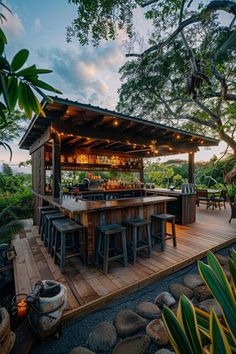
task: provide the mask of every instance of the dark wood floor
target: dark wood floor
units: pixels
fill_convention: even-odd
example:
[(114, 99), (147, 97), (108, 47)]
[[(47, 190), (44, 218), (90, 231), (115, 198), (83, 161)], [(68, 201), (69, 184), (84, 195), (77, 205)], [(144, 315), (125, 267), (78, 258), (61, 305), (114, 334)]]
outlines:
[(236, 219), (233, 219), (229, 225), (228, 221), (230, 211), (228, 205), (226, 210), (206, 210), (204, 205), (199, 207), (197, 214), (197, 222), (188, 226), (177, 226), (177, 247), (174, 248), (171, 240), (167, 240), (166, 250), (162, 253), (157, 245), (154, 249), (151, 258), (139, 257), (136, 265), (129, 264), (127, 268), (122, 267), (119, 263), (114, 263), (111, 268), (108, 275), (104, 275), (100, 270), (93, 266), (87, 267), (82, 266), (76, 258), (69, 260), (67, 264), (65, 273), (61, 274), (58, 266), (54, 264), (52, 259), (43, 245), (38, 234), (38, 228), (30, 223), (26, 223), (24, 231), (16, 235), (12, 242), (16, 249), (17, 255), (14, 264), (15, 283), (16, 293), (28, 293), (34, 285), (38, 279), (54, 279), (65, 284), (68, 290), (68, 302), (67, 307), (64, 313), (64, 319), (68, 319), (74, 316), (79, 316), (102, 306), (113, 299), (150, 283), (202, 258), (209, 250), (216, 251), (236, 242)]

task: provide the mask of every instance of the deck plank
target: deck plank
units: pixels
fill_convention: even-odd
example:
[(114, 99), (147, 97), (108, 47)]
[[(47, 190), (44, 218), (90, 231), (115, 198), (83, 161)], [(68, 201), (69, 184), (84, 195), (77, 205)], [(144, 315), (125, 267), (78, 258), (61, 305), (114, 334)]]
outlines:
[(38, 230), (36, 226), (29, 227), (28, 224), (26, 230), (15, 236), (12, 242), (16, 249), (17, 256), (14, 262), (14, 272), (16, 293), (23, 292), (28, 293), (35, 282), (40, 279), (53, 279), (61, 282), (68, 288), (68, 305), (64, 313), (64, 319), (66, 320), (79, 315), (83, 315), (106, 304), (116, 298), (148, 284), (192, 263), (206, 255), (209, 250), (215, 251), (227, 246), (236, 242), (236, 228), (234, 223), (228, 224), (229, 213), (229, 209), (218, 211), (206, 210), (203, 205), (198, 211), (196, 223), (184, 226), (176, 225), (177, 231), (177, 248), (173, 247), (172, 239), (166, 242), (165, 252), (161, 252), (159, 244), (154, 246), (151, 258), (146, 258), (145, 254), (139, 256), (137, 264), (130, 264), (125, 269), (120, 263), (116, 262), (109, 265), (109, 273), (105, 276), (100, 269), (92, 266), (87, 267), (82, 265), (78, 259), (72, 258), (67, 262), (65, 274), (61, 274), (59, 267), (55, 265), (51, 257), (44, 246), (38, 234)]

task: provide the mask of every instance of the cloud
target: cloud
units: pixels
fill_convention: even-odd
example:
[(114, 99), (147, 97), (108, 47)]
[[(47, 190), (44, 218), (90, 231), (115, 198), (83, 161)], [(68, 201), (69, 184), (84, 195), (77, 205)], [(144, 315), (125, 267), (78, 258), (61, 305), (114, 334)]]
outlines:
[(120, 84), (118, 71), (124, 60), (124, 56), (121, 52), (117, 44), (113, 42), (114, 43), (106, 43), (98, 47), (80, 47), (70, 44), (63, 48), (39, 49), (38, 54), (41, 61), (46, 61), (47, 65), (53, 70), (54, 76), (56, 75), (63, 85), (55, 85), (58, 87), (64, 92), (64, 96), (95, 105), (104, 105), (105, 102), (107, 108), (115, 108), (117, 97), (117, 90)]
[(41, 22), (40, 18), (36, 18), (34, 22), (34, 28), (36, 32), (40, 32), (41, 28)]
[(6, 9), (4, 8), (1, 10), (4, 16), (6, 17), (7, 21), (3, 20), (2, 27), (8, 37), (8, 38), (13, 39), (18, 38), (22, 36), (24, 32), (24, 27), (20, 18), (17, 13), (11, 13)]

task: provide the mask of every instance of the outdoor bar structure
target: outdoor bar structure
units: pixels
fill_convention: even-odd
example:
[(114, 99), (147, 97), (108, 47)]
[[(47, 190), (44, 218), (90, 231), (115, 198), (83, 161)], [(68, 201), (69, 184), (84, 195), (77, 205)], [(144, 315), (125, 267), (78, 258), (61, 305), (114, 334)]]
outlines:
[[(195, 221), (196, 213), (196, 202), (194, 192), (151, 189), (145, 189), (143, 184), (144, 168), (144, 159), (161, 156), (188, 153), (189, 175), (189, 183), (194, 183), (194, 153), (202, 146), (210, 146), (219, 145), (217, 140), (138, 118), (57, 97), (53, 97), (53, 102), (44, 102), (43, 107), (46, 117), (40, 115), (34, 117), (20, 143), (20, 148), (29, 150), (32, 160), (32, 185), (34, 205), (34, 224), (39, 223), (38, 207), (47, 204), (56, 206), (65, 214), (76, 221), (81, 223), (86, 229), (86, 247), (87, 259), (88, 263), (93, 263), (96, 232), (96, 227), (105, 223), (121, 223), (131, 218), (138, 217), (149, 219), (151, 214), (165, 212), (170, 208), (171, 213), (175, 214), (177, 223), (184, 225)], [(69, 198), (61, 193), (61, 170), (74, 171), (113, 171), (134, 172), (139, 175), (140, 183), (130, 185), (114, 187), (108, 185), (104, 188), (83, 191), (81, 190), (77, 199)], [(50, 170), (52, 174), (52, 187), (50, 191), (46, 189), (46, 170)]]

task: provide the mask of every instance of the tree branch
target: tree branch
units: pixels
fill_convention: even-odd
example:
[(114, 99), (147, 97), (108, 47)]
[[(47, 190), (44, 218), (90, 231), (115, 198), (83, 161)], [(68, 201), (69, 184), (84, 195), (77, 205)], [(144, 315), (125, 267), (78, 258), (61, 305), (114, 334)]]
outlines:
[(218, 123), (220, 119), (220, 117), (210, 110), (206, 105), (199, 101), (195, 98), (195, 100), (193, 97), (193, 102), (194, 102), (205, 112), (212, 118), (214, 122)]

